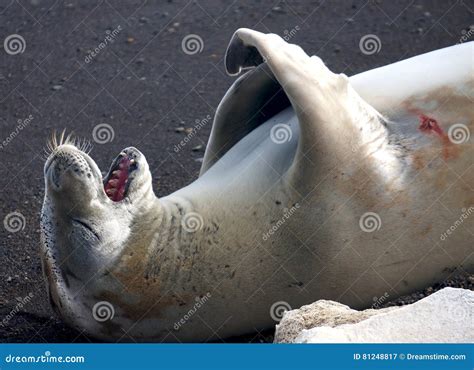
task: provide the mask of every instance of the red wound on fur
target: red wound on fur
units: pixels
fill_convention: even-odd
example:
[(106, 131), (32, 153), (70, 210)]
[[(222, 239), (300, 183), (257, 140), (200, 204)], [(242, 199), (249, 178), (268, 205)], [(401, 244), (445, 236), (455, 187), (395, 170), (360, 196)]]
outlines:
[(420, 123), (419, 129), (424, 132), (433, 132), (440, 136), (441, 137), (445, 136), (444, 132), (435, 119), (429, 117), (423, 114), (422, 113), (419, 117)]
[(420, 131), (427, 133), (434, 133), (441, 139), (442, 145), (442, 154), (444, 159), (446, 160), (457, 157), (459, 149), (457, 146), (453, 146), (448, 136), (439, 125), (437, 121), (433, 118), (431, 118), (419, 112), (419, 119), (420, 123), (419, 127)]

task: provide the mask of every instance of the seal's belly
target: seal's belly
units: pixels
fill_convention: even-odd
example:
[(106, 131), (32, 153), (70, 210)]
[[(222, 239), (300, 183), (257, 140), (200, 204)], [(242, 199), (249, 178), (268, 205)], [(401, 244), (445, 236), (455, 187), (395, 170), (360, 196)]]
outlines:
[[(468, 134), (474, 132), (472, 111), (468, 101), (459, 94), (448, 94), (446, 89), (432, 95), (416, 95), (382, 113), (388, 117), (389, 140), (387, 144), (378, 146), (360, 163), (352, 161), (350, 153), (352, 148), (345, 148), (348, 154), (333, 171), (318, 179), (301, 179), (314, 185), (309, 193), (301, 194), (289, 184), (285, 175), (293, 162), (300, 132), (292, 109), (287, 109), (253, 131), (231, 149), (197, 181), (169, 197), (191, 203), (194, 211), (201, 216), (205, 234), (193, 234), (192, 241), (180, 246), (178, 263), (181, 281), (159, 281), (160, 288), (155, 291), (147, 286), (147, 300), (142, 307), (150, 307), (147, 317), (141, 320), (135, 335), (152, 336), (151, 328), (158, 326), (168, 329), (184, 315), (194, 303), (194, 296), (212, 292), (212, 296), (198, 312), (203, 321), (223, 323), (219, 333), (224, 336), (273, 325), (269, 310), (275, 302), (284, 301), (294, 308), (321, 299), (330, 299), (358, 308), (371, 306), (374, 298), (388, 295), (390, 299), (426, 286), (449, 275), (454, 267), (460, 266), (469, 271), (474, 268), (472, 253), (474, 222), (474, 157), (473, 134), (457, 143), (450, 136), (450, 128), (458, 122), (468, 128)], [(200, 319), (179, 328), (179, 339), (193, 338), (204, 329)], [(179, 297), (184, 303), (162, 300), (161, 293), (180, 285)], [(443, 105), (443, 98), (449, 98), (451, 104)], [(165, 304), (153, 306), (156, 301)]]
[[(257, 302), (262, 296), (249, 298), (256, 277), (269, 283), (261, 288), (273, 302), (278, 295), (294, 298), (295, 306), (321, 298), (332, 299), (356, 306), (368, 306), (375, 292), (382, 295), (387, 291), (392, 296), (411, 291), (447, 274), (455, 266), (464, 263), (472, 268), (473, 262), (465, 259), (473, 244), (474, 217), (468, 217), (474, 210), (474, 151), (473, 138), (469, 136), (456, 143), (451, 127), (458, 123), (467, 128), (467, 133), (474, 132), (472, 111), (467, 100), (458, 94), (448, 95), (445, 90), (442, 95), (431, 95), (410, 100), (410, 107), (404, 104), (393, 110), (388, 125), (391, 135), (390, 143), (373, 151), (364, 164), (348, 161), (324, 178), (314, 181), (314, 190), (308, 194), (300, 194), (286, 184), (284, 175), (293, 158), (299, 133), (290, 108), (265, 124), (235, 146), (209, 172), (216, 171), (210, 182), (200, 180), (202, 188), (210, 186), (206, 205), (213, 204), (218, 214), (212, 212), (222, 226), (219, 245), (229, 245), (229, 251), (240, 250), (238, 254), (219, 254), (218, 261), (225, 266), (239, 266), (244, 256), (259, 255), (258, 261), (237, 268), (231, 278), (226, 276), (225, 268), (220, 276), (224, 284), (242, 299)], [(291, 128), (291, 137), (285, 144), (272, 142), (271, 129), (282, 122)], [(463, 224), (447, 237), (446, 232), (461, 219)], [(451, 104), (443, 108), (442, 97), (451, 99)], [(239, 165), (226, 167), (239, 159)], [(219, 184), (215, 189), (211, 184)]]

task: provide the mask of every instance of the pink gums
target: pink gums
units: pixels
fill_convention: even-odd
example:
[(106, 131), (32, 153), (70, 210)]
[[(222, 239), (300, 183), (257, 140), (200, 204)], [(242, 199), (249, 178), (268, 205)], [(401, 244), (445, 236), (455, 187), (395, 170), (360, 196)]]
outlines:
[(130, 164), (130, 159), (126, 157), (121, 159), (119, 165), (119, 169), (114, 171), (111, 176), (107, 183), (105, 184), (104, 189), (107, 195), (111, 200), (116, 202), (124, 199), (126, 185), (128, 178)]

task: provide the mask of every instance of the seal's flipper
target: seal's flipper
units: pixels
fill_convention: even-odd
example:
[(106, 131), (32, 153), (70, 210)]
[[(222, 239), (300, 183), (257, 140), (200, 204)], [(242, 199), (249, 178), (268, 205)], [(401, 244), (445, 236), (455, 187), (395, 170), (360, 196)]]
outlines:
[[(347, 148), (358, 147), (377, 139), (386, 137), (386, 129), (380, 119), (380, 115), (356, 93), (349, 83), (349, 79), (343, 74), (335, 74), (328, 69), (319, 57), (310, 57), (298, 46), (289, 44), (276, 34), (265, 34), (248, 29), (240, 29), (235, 32), (227, 52), (226, 65), (228, 72), (233, 74), (265, 60), (273, 74), (285, 91), (296, 113), (300, 128), (300, 137), (297, 151), (290, 176), (308, 179), (307, 174), (314, 176), (314, 172), (325, 173), (335, 167), (340, 159), (340, 155), (350, 153)], [(260, 58), (255, 56), (255, 48), (260, 54)], [(309, 180), (305, 184), (312, 184)]]
[(263, 58), (257, 48), (252, 46), (246, 46), (241, 38), (234, 35), (234, 36), (231, 40), (225, 54), (225, 64), (226, 70), (229, 75), (237, 75), (244, 69), (255, 67), (264, 62)]
[[(275, 78), (267, 64), (262, 64), (258, 67), (248, 72), (235, 81), (222, 100), (218, 107), (200, 173), (202, 175), (233, 146), (254, 129), (285, 108), (291, 105), (283, 89)], [(251, 60), (245, 58), (241, 61)], [(233, 48), (228, 49), (231, 53)]]

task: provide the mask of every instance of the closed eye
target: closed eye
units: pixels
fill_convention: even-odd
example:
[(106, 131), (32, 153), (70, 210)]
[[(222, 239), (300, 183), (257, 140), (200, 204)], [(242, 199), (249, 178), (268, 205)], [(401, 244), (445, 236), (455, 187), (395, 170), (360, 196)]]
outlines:
[(83, 228), (83, 229), (87, 230), (87, 234), (92, 234), (96, 239), (100, 241), (100, 237), (99, 236), (90, 225), (85, 222), (78, 219), (72, 219), (72, 222), (74, 226)]

